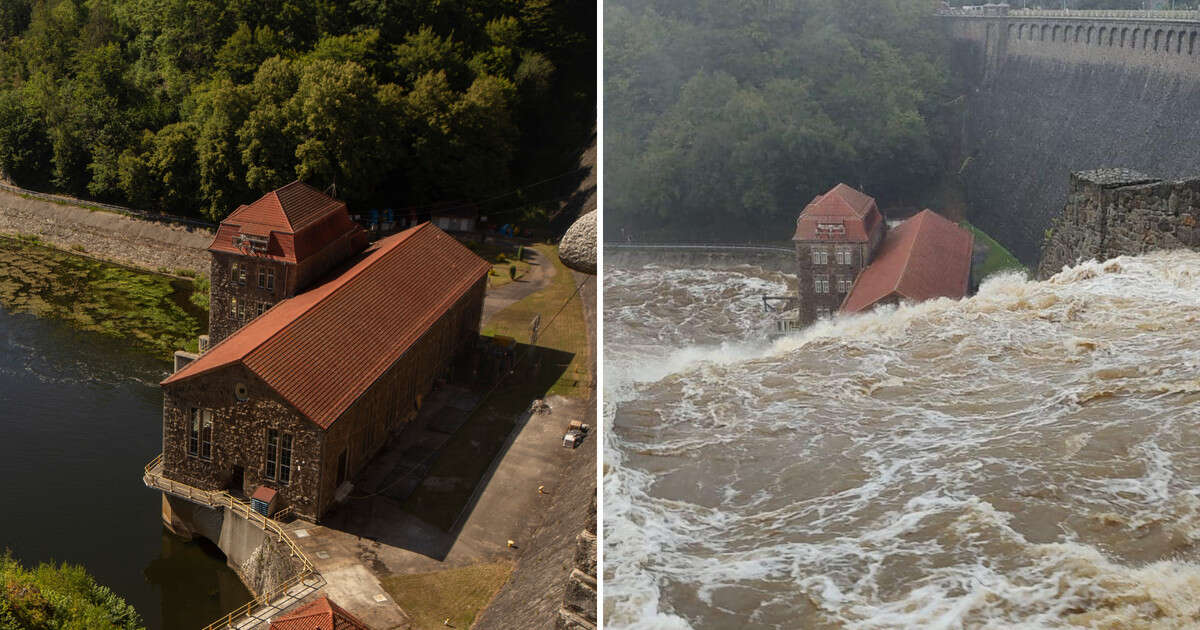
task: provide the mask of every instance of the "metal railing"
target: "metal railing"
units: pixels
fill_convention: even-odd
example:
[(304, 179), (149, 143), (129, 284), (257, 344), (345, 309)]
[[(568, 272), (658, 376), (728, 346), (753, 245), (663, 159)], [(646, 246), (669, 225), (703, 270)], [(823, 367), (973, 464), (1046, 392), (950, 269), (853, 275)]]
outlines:
[(794, 249), (777, 245), (761, 244), (689, 243), (648, 243), (626, 242), (611, 242), (603, 244), (605, 249), (643, 250), (648, 249), (679, 250), (723, 250), (762, 251), (794, 253)]
[[(213, 508), (225, 508), (237, 515), (257, 525), (277, 542), (287, 546), (292, 557), (297, 558), (301, 564), (301, 569), (296, 575), (255, 597), (248, 602), (208, 625), (202, 630), (215, 630), (232, 627), (235, 621), (250, 615), (258, 607), (269, 606), (271, 601), (283, 596), (291, 589), (318, 574), (317, 569), (292, 538), (277, 521), (256, 511), (248, 504), (223, 491), (210, 491), (197, 488), (165, 477), (161, 472), (162, 453), (145, 466), (143, 479), (146, 486)], [(289, 507), (275, 514), (278, 517), (290, 513), (293, 508)]]

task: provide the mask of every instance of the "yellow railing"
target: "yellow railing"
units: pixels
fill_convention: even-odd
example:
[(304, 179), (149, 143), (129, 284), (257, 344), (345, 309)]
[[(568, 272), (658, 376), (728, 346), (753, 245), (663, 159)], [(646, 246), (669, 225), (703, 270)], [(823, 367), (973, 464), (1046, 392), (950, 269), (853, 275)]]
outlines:
[[(292, 557), (298, 558), (302, 569), (294, 576), (277, 585), (207, 626), (202, 630), (214, 630), (231, 627), (236, 620), (248, 615), (257, 607), (270, 605), (271, 601), (286, 594), (288, 590), (304, 582), (317, 573), (315, 567), (289, 534), (273, 519), (262, 515), (246, 503), (223, 491), (206, 491), (165, 477), (158, 471), (163, 462), (161, 453), (144, 468), (144, 483), (148, 486), (214, 508), (225, 508), (260, 527), (277, 542), (286, 544)], [(293, 509), (289, 506), (275, 515), (278, 517), (290, 513)]]

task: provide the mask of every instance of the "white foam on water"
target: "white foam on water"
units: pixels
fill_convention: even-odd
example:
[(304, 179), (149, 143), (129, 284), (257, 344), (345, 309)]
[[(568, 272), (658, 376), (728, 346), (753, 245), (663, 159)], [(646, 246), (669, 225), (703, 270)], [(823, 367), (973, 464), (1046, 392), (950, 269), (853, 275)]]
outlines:
[(970, 300), (935, 300), (824, 321), (785, 338), (767, 342), (760, 295), (784, 293), (782, 277), (750, 268), (724, 271), (659, 268), (615, 271), (606, 278), (605, 514), (606, 628), (719, 628), (741, 619), (748, 627), (941, 628), (1185, 628), (1199, 620), (1200, 576), (1190, 544), (1200, 537), (1200, 369), (1200, 254), (1161, 252), (1100, 263), (1087, 261), (1039, 283), (1015, 274), (993, 275)]

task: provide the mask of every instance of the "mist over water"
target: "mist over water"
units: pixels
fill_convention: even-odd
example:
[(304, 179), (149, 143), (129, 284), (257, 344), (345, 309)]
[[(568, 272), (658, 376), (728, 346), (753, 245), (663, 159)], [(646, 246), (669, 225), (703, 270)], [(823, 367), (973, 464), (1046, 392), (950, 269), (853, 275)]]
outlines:
[(792, 336), (769, 342), (759, 296), (784, 291), (784, 276), (750, 267), (726, 270), (659, 268), (606, 269), (605, 316), (605, 558), (606, 628), (1194, 628), (1200, 619), (1200, 371), (1200, 253), (1166, 252), (1079, 265), (1041, 283), (1013, 275), (993, 276), (970, 300), (940, 300), (823, 322)]

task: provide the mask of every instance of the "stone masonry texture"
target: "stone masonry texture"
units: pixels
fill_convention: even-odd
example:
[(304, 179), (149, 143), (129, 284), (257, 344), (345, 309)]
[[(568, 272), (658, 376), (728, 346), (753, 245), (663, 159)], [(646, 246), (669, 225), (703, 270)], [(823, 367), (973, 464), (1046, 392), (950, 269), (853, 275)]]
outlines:
[(1157, 180), (1133, 171), (1118, 168), (1071, 174), (1067, 202), (1050, 229), (1038, 268), (1038, 278), (1046, 278), (1077, 262), (1090, 259), (1103, 260), (1122, 255), (1137, 254), (1160, 249), (1200, 248), (1200, 178), (1171, 181)]

